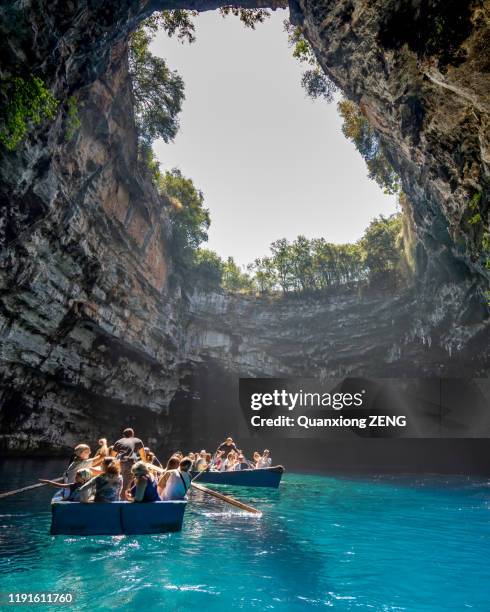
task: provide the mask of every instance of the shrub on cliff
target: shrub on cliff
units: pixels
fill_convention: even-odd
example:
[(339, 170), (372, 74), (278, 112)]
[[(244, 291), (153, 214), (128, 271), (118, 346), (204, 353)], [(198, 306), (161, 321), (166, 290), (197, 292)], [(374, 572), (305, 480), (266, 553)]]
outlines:
[(0, 108), (0, 142), (9, 150), (13, 151), (26, 136), (30, 127), (38, 126), (44, 119), (55, 119), (58, 103), (41, 78), (33, 76), (26, 78), (15, 76), (0, 80), (0, 93), (2, 101)]

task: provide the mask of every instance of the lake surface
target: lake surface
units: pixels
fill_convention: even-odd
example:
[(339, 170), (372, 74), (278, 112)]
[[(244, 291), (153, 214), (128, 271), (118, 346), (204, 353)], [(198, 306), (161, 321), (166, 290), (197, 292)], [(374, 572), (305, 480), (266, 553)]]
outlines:
[[(47, 487), (0, 500), (0, 591), (31, 591), (73, 592), (76, 600), (70, 609), (193, 610), (230, 610), (234, 608), (265, 610), (302, 610), (306, 609), (443, 611), (490, 610), (490, 487), (484, 478), (428, 476), (366, 477), (350, 478), (286, 473), (279, 490), (231, 488), (219, 488), (262, 510), (262, 518), (246, 515), (218, 501), (195, 493), (187, 509), (182, 533), (149, 536), (87, 537), (49, 536), (51, 489)], [(5, 491), (35, 482), (38, 477), (54, 477), (62, 471), (63, 463), (11, 460), (0, 463), (1, 491)], [(23, 606), (15, 609), (62, 610), (68, 606)]]

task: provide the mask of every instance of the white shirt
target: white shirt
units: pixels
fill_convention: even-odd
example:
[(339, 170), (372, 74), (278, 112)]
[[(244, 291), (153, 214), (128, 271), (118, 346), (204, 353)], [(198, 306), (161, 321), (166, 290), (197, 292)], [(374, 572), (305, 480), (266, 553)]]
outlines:
[[(186, 494), (190, 487), (191, 479), (190, 475), (186, 472), (181, 472), (180, 469), (169, 470), (170, 475), (166, 483), (162, 496), (162, 500), (172, 500), (187, 499)], [(184, 485), (183, 478), (185, 482), (185, 487)]]
[(87, 468), (91, 468), (92, 463), (94, 460), (94, 458), (84, 459), (80, 459), (78, 458), (71, 463), (68, 467), (65, 473), (65, 480), (67, 483), (71, 483), (75, 481), (75, 477), (78, 470)]

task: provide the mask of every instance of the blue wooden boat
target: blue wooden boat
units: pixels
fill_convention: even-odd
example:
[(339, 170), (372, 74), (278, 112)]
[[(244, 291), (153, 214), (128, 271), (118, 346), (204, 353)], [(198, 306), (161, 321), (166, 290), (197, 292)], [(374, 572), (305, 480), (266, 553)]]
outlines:
[(207, 471), (199, 473), (197, 472), (192, 473), (192, 476), (197, 478), (196, 482), (220, 485), (256, 487), (263, 487), (278, 488), (284, 471), (282, 465), (269, 468), (252, 469), (237, 471), (221, 472)]
[(129, 535), (173, 532), (181, 530), (185, 509), (187, 504), (186, 500), (145, 503), (130, 503), (125, 501), (109, 503), (84, 503), (63, 501), (62, 496), (58, 493), (53, 499), (51, 504), (52, 512), (51, 534), (56, 535)]

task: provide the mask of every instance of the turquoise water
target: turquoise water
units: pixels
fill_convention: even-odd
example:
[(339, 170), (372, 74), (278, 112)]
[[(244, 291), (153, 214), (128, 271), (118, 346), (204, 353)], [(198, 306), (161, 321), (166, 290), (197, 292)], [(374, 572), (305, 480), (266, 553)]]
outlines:
[[(282, 610), (322, 609), (330, 607), (340, 610), (490, 610), (490, 488), (483, 478), (417, 476), (348, 478), (286, 474), (279, 490), (228, 488), (229, 492), (264, 512), (260, 519), (228, 508), (216, 501), (194, 496), (185, 515), (183, 532), (169, 535), (128, 537), (50, 537), (50, 492), (47, 488), (0, 500), (0, 590), (75, 592), (77, 610), (102, 609), (228, 610), (235, 608)], [(12, 461), (0, 465), (2, 490), (34, 482), (39, 475), (52, 476), (60, 472), (60, 464)], [(17, 609), (64, 609), (59, 606), (22, 607)]]

